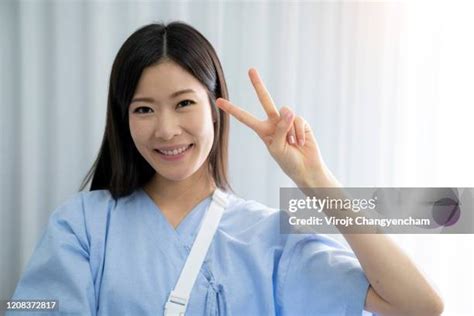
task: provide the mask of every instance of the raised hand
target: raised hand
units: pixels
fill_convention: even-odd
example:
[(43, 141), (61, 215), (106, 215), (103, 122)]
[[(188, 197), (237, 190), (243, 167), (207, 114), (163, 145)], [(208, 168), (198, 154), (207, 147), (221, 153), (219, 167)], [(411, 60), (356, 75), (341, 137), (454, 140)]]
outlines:
[(271, 97), (258, 73), (255, 69), (251, 68), (248, 73), (252, 84), (255, 89), (257, 96), (267, 115), (267, 119), (262, 121), (252, 115), (229, 101), (222, 98), (217, 98), (216, 103), (219, 108), (225, 111), (250, 128), (262, 139), (270, 153), (285, 173), (299, 186), (317, 185), (325, 183), (330, 174), (325, 165), (321, 156), (317, 143), (310, 126), (301, 116), (296, 116), (289, 107), (283, 107), (278, 111)]

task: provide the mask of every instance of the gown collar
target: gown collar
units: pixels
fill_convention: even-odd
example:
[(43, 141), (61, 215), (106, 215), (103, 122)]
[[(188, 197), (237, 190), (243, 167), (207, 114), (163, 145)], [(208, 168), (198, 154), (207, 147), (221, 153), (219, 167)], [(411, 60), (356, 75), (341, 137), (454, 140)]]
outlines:
[(212, 198), (212, 194), (202, 200), (197, 204), (193, 208), (182, 220), (176, 228), (176, 229), (170, 224), (158, 206), (144, 190), (141, 187), (138, 191), (139, 196), (145, 201), (147, 211), (153, 214), (152, 216), (160, 223), (160, 228), (164, 229), (177, 238), (181, 243), (190, 248), (192, 245), (199, 229), (203, 217), (210, 205)]

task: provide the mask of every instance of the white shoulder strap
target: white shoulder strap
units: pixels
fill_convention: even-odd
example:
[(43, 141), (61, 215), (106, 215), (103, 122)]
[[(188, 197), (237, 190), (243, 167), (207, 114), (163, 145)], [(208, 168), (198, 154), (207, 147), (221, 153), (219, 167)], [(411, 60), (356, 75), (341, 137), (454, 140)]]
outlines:
[(198, 234), (194, 242), (174, 290), (171, 293), (165, 306), (164, 316), (184, 316), (191, 291), (197, 278), (199, 272), (222, 216), (224, 210), (227, 205), (227, 194), (222, 191), (217, 187), (212, 197), (212, 201), (209, 208), (204, 217)]

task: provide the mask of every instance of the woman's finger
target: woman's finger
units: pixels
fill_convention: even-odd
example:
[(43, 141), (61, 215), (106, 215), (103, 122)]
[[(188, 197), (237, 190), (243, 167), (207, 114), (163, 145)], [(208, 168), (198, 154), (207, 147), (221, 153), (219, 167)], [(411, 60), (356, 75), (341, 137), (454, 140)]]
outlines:
[(263, 123), (260, 121), (251, 114), (237, 106), (234, 105), (229, 101), (219, 97), (216, 101), (216, 105), (221, 109), (233, 116), (238, 120), (252, 129), (259, 134), (259, 126)]
[(286, 142), (288, 142), (287, 137), (288, 133), (293, 126), (294, 116), (293, 112), (287, 108), (282, 108), (280, 111), (280, 119), (278, 122), (273, 136), (272, 145), (273, 148), (278, 149), (284, 148)]
[(248, 73), (250, 79), (256, 91), (258, 97), (269, 119), (274, 120), (278, 119), (280, 115), (272, 99), (270, 94), (266, 88), (256, 69), (251, 68)]
[(295, 129), (295, 125), (294, 122), (291, 128), (288, 133), (287, 138), (288, 143), (292, 145), (296, 145), (296, 138), (297, 140)]
[(304, 146), (304, 144), (306, 140), (305, 132), (306, 124), (305, 120), (300, 116), (297, 116), (295, 119), (294, 123), (294, 127), (296, 134), (296, 139), (299, 146)]

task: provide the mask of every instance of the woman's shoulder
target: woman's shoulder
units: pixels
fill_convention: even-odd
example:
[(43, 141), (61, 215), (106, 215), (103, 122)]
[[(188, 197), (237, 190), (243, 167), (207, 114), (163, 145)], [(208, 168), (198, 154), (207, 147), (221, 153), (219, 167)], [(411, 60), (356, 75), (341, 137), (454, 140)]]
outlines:
[(77, 192), (68, 197), (54, 209), (50, 216), (46, 229), (46, 233), (55, 238), (53, 239), (66, 239), (73, 235), (75, 240), (80, 244), (82, 248), (88, 252), (93, 249), (100, 253), (103, 246), (103, 242), (106, 234), (111, 212), (116, 208), (116, 204), (129, 197), (119, 198), (117, 202), (108, 190), (94, 190), (92, 191), (85, 191)]
[(229, 202), (221, 222), (221, 227), (227, 230), (228, 232), (239, 233), (239, 234), (243, 232), (251, 234), (265, 234), (270, 236), (279, 231), (279, 210), (252, 199), (245, 199), (233, 193), (228, 193), (228, 200)]
[(288, 228), (282, 228), (282, 223), (287, 220), (287, 213), (277, 208), (273, 208), (255, 200), (247, 200), (229, 192), (229, 203), (223, 218), (224, 223), (223, 226), (234, 232), (240, 232), (244, 231), (253, 234), (264, 235), (272, 237), (280, 242), (284, 242), (287, 248), (291, 250), (302, 247), (306, 250), (309, 246), (316, 247), (320, 250), (347, 249), (343, 241), (325, 234), (313, 233), (305, 233), (294, 230), (289, 231)]
[(51, 215), (52, 217), (63, 218), (68, 218), (77, 216), (82, 215), (87, 212), (99, 210), (107, 208), (111, 206), (116, 203), (108, 190), (95, 190), (93, 191), (85, 191), (77, 192), (71, 195), (58, 205)]
[(117, 203), (128, 198), (126, 197), (115, 200), (108, 190), (94, 190), (92, 191), (85, 191), (77, 192), (68, 197), (53, 210), (49, 219), (49, 226), (61, 226), (73, 231), (87, 231), (89, 235), (105, 229), (111, 212), (116, 208)]
[(229, 215), (244, 216), (248, 216), (253, 219), (260, 218), (267, 218), (273, 216), (278, 213), (279, 209), (273, 208), (255, 200), (249, 199), (245, 199), (233, 193), (228, 193), (228, 206), (226, 209), (226, 213)]

